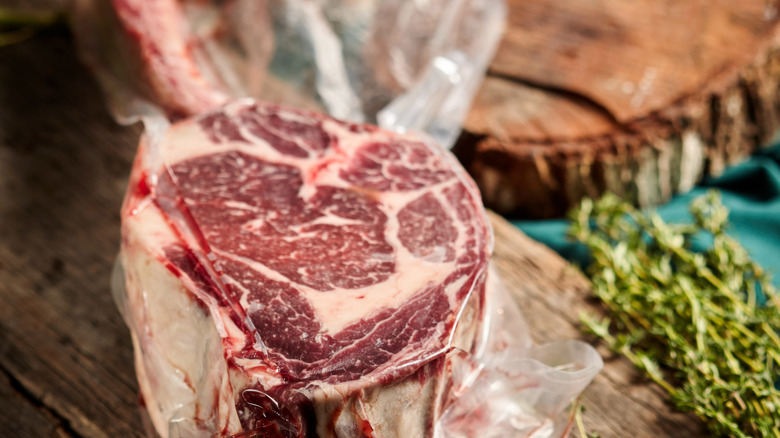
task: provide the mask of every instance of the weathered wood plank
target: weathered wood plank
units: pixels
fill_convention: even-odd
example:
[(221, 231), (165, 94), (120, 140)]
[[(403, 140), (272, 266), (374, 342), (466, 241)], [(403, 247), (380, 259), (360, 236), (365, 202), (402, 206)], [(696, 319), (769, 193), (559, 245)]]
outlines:
[(42, 407), (56, 413), (66, 427), (78, 435), (94, 437), (140, 436), (129, 337), (109, 293), (109, 272), (118, 247), (118, 210), (139, 130), (120, 128), (108, 117), (98, 88), (74, 56), (70, 39), (49, 34), (18, 45), (0, 48), (0, 147), (0, 352), (0, 367)]
[(25, 390), (21, 388), (4, 373), (0, 371), (0, 398), (3, 402), (0, 408), (0, 436), (37, 437), (68, 437), (72, 436), (67, 428), (63, 426), (61, 421), (27, 396)]

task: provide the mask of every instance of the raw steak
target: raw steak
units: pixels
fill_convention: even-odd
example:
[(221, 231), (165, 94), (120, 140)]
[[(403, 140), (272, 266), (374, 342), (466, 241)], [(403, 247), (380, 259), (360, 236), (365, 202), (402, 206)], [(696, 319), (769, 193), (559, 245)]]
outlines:
[(345, 123), (321, 115), (245, 100), (171, 126), (159, 142), (142, 141), (122, 213), (124, 284), (123, 306), (133, 333), (140, 388), (154, 427), (162, 437), (212, 437), (255, 431), (241, 437), (415, 437), (432, 436), (437, 419), (454, 395), (452, 361), (476, 350), (480, 335), (491, 235), (476, 187), (451, 155), (412, 136), (394, 134), (372, 126)]

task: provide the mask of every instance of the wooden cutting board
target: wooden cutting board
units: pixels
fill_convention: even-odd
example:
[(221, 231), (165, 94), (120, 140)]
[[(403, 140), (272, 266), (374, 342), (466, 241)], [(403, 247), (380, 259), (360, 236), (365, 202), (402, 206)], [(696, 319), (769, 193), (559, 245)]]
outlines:
[[(0, 293), (0, 436), (29, 437), (142, 437), (130, 337), (109, 293), (109, 276), (119, 244), (119, 209), (140, 129), (120, 127), (110, 119), (97, 86), (73, 54), (69, 36), (51, 33), (14, 46), (0, 47)], [(490, 215), (496, 232), (495, 262), (499, 272), (523, 308), (538, 342), (580, 337), (577, 326), (577, 314), (590, 307), (588, 281), (551, 250), (530, 239), (497, 215)], [(642, 379), (626, 361), (607, 356), (605, 368), (584, 395), (586, 425), (603, 437), (703, 437), (699, 421), (687, 415), (673, 414), (664, 403), (661, 390)]]
[(729, 164), (744, 160), (755, 148), (767, 142), (780, 127), (780, 24), (778, 0), (579, 0), (575, 1), (509, 0), (509, 27), (467, 121), (458, 153), (479, 184), (487, 203), (500, 211), (526, 217), (557, 217), (585, 196), (595, 197), (608, 190), (644, 206), (666, 202), (675, 193), (688, 191), (702, 176), (719, 174)]

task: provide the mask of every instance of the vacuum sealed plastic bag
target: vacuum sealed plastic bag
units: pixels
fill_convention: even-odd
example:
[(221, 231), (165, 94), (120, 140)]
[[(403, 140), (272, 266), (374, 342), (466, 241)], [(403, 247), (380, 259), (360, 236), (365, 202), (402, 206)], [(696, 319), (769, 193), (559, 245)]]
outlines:
[(140, 147), (123, 209), (121, 267), (116, 294), (133, 333), (141, 392), (156, 432), (165, 437), (257, 436), (268, 437), (342, 437), (473, 436), (476, 430), (496, 436), (559, 436), (566, 419), (566, 407), (601, 366), (591, 348), (533, 347), (516, 304), (504, 294), (488, 265), (493, 238), (476, 187), (448, 151), (418, 137), (244, 99), (205, 114), (182, 120), (145, 137)]
[(138, 99), (154, 104), (172, 118), (202, 113), (237, 97), (249, 97), (324, 112), (343, 120), (374, 123), (399, 132), (413, 130), (427, 133), (441, 145), (450, 148), (460, 131), (460, 126), (503, 32), (505, 12), (503, 0), (448, 0), (418, 1), (214, 0), (154, 1), (136, 0), (75, 0), (74, 22), (84, 57), (109, 91), (115, 113), (121, 120), (146, 113)]
[(121, 258), (125, 273), (128, 317), (135, 331), (139, 372), (142, 392), (157, 431), (168, 429), (168, 436), (212, 436), (254, 431), (265, 436), (356, 436), (428, 436), (449, 399), (451, 361), (479, 347), (491, 236), (476, 188), (451, 155), (414, 137), (341, 121), (319, 114), (250, 101), (237, 101), (213, 112), (174, 123), (157, 143), (141, 145), (123, 212), (123, 241)]
[(209, 1), (77, 0), (75, 19), (83, 51), (105, 88), (118, 120), (143, 120), (147, 128), (138, 150), (122, 212), (122, 246), (113, 291), (132, 332), (140, 388), (153, 433), (166, 438), (215, 437), (381, 437), (560, 436), (566, 431), (566, 408), (602, 365), (592, 348), (576, 343), (534, 347), (517, 308), (488, 267), (493, 237), (475, 185), (443, 145), (451, 144), (500, 34), (504, 6), (498, 1)]

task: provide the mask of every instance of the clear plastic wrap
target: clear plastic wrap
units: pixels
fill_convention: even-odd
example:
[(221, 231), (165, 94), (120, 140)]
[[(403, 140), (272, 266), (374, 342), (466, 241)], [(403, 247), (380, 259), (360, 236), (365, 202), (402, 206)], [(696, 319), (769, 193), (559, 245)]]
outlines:
[[(328, 418), (328, 427), (316, 422), (317, 433), (324, 436), (364, 436), (373, 423), (385, 427), (370, 436), (395, 437), (432, 433), (436, 438), (474, 437), (557, 437), (567, 433), (567, 407), (601, 367), (601, 360), (591, 347), (574, 341), (534, 347), (517, 305), (485, 265), (471, 273), (450, 325), (417, 352), (404, 353), (364, 375), (331, 386), (323, 377), (311, 380), (280, 377), (263, 333), (249, 314), (253, 310), (226, 285), (227, 277), (212, 247), (213, 235), (204, 230), (183, 193), (185, 172), (174, 169), (207, 141), (242, 152), (262, 134), (247, 128), (246, 117), (266, 117), (262, 123), (304, 123), (311, 113), (278, 109), (238, 97), (246, 97), (324, 112), (344, 121), (376, 123), (401, 135), (401, 144), (418, 144), (407, 132), (418, 133), (439, 172), (453, 172), (474, 201), (479, 199), (475, 186), (443, 146), (451, 146), (502, 31), (505, 12), (502, 1), (448, 0), (422, 2), (386, 1), (225, 0), (211, 1), (76, 0), (74, 19), (84, 57), (96, 72), (119, 122), (145, 121), (146, 131), (132, 175), (123, 213), (123, 249), (113, 283), (114, 294), (133, 335), (138, 376), (150, 415), (151, 428), (165, 438), (266, 436), (272, 429), (280, 436), (298, 436), (305, 428), (301, 406), (312, 402), (318, 418)], [(368, 127), (313, 116), (329, 136), (366, 136), (361, 142), (390, 142), (391, 134)], [(155, 238), (179, 241), (207, 287), (182, 272)], [(233, 358), (240, 333), (250, 333), (252, 374), (242, 367), (249, 357)], [(246, 410), (259, 409), (264, 420), (239, 433)], [(210, 139), (187, 136), (195, 125), (208, 128)], [(306, 169), (307, 176), (329, 166), (330, 158)], [(171, 146), (171, 131), (186, 139)], [(261, 379), (252, 373), (267, 367)], [(293, 143), (311, 140), (295, 135)], [(285, 386), (275, 394), (264, 389)], [(340, 151), (337, 161), (353, 153)]]
[[(261, 100), (322, 111), (342, 120), (373, 123), (396, 132), (416, 131), (426, 133), (444, 147), (451, 147), (458, 135), (461, 124), (503, 32), (506, 10), (502, 0), (358, 1), (272, 0), (172, 1), (144, 2), (137, 0), (75, 0), (74, 23), (84, 57), (101, 79), (118, 119), (127, 120), (148, 115), (149, 107), (138, 101), (154, 104), (172, 117), (199, 113), (236, 97), (254, 97)], [(178, 63), (160, 63), (155, 56), (179, 59)], [(150, 34), (140, 27), (144, 22), (155, 24)]]
[[(534, 346), (516, 303), (502, 288), (496, 274), (488, 272), (492, 236), (475, 186), (452, 156), (432, 142), (367, 126), (350, 124), (313, 113), (244, 100), (196, 117), (150, 127), (139, 151), (122, 214), (124, 279), (115, 292), (133, 333), (140, 385), (156, 429), (165, 438), (222, 436), (253, 431), (267, 436), (292, 437), (315, 433), (324, 437), (358, 437), (367, 426), (378, 437), (422, 436), (465, 437), (476, 433), (512, 437), (559, 437), (567, 430), (567, 407), (602, 365), (592, 348), (579, 342)], [(330, 349), (313, 358), (299, 348), (286, 348), (286, 339), (320, 339), (306, 349)], [(271, 298), (254, 298), (265, 289), (277, 291)], [(315, 323), (315, 331), (298, 330)]]
[(530, 331), (514, 298), (501, 284), (498, 275), (492, 271), (493, 284), (489, 284), (490, 298), (487, 305), (484, 348), (465, 359), (461, 364), (463, 372), (453, 374), (463, 388), (457, 391), (458, 396), (439, 420), (435, 438), (481, 438), (526, 437), (541, 438), (566, 436), (571, 427), (570, 406), (604, 365), (602, 359), (593, 347), (581, 341), (565, 340), (535, 346), (530, 338)]

